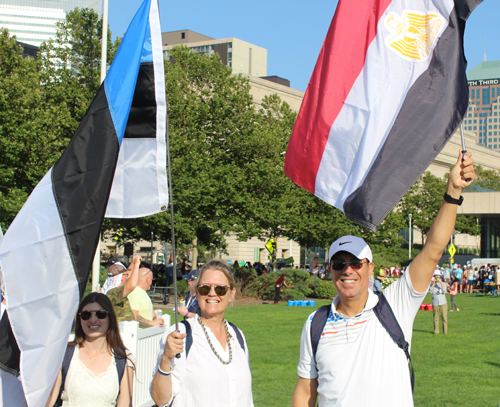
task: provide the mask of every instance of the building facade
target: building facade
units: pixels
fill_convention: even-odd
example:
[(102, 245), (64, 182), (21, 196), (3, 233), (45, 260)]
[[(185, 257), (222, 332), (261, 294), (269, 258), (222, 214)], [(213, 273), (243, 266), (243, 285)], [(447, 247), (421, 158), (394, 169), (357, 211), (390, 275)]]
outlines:
[(476, 136), (476, 142), (481, 145), (496, 151), (500, 151), (500, 61), (484, 61), (466, 73), (467, 75), (469, 90), (469, 108), (464, 123), (465, 129), (474, 132)]
[(0, 27), (7, 28), (11, 35), (15, 35), (18, 41), (37, 47), (43, 42), (55, 36), (57, 29), (56, 23), (65, 19), (67, 13), (76, 7), (94, 9), (100, 16), (102, 13), (102, 0), (0, 0)]
[(234, 74), (243, 74), (260, 77), (265, 77), (267, 74), (267, 49), (252, 44), (233, 37), (222, 39), (215, 39), (195, 32), (190, 30), (180, 30), (176, 31), (162, 33), (163, 50), (167, 59), (168, 57), (168, 51), (176, 45), (185, 45), (193, 51), (200, 54), (210, 56), (217, 52), (223, 64), (231, 68)]

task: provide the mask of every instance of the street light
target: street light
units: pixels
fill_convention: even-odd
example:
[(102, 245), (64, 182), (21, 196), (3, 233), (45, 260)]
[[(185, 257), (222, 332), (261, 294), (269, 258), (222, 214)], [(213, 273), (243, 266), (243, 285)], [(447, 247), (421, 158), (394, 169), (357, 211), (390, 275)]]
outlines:
[(409, 240), (408, 238), (409, 244), (409, 258), (411, 261), (411, 257), (412, 241), (412, 214), (409, 214)]

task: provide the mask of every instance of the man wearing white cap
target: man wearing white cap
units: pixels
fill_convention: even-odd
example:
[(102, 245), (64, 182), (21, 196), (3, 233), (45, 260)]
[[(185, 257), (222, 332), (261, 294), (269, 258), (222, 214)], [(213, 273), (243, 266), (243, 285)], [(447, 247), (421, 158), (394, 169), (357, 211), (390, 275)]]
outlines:
[[(312, 347), (310, 327), (314, 312), (306, 321), (301, 338), (300, 358), (298, 368), (298, 380), (293, 397), (293, 407), (315, 407), (317, 397), (319, 407), (342, 406), (401, 407), (414, 406), (407, 359), (404, 353), (396, 344), (373, 311), (379, 301), (379, 297), (368, 290), (368, 281), (374, 269), (371, 249), (363, 239), (353, 236), (345, 236), (332, 243), (329, 252), (329, 270), (338, 293), (333, 302), (315, 353)], [(383, 294), (404, 334), (406, 340), (410, 345), (414, 318), (427, 292), (431, 278), (454, 229), (458, 205), (462, 202), (461, 191), (475, 179), (472, 157), (468, 152), (462, 158), (461, 151), (457, 162), (449, 175), (443, 203), (429, 232), (423, 249), (400, 279), (384, 290)], [(391, 377), (391, 387), (386, 387), (387, 377)]]

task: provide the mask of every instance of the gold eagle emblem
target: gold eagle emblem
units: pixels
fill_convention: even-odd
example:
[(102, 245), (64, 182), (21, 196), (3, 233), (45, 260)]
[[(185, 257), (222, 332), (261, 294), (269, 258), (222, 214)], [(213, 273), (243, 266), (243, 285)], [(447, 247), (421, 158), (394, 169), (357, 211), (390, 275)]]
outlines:
[(391, 36), (387, 37), (387, 43), (389, 47), (405, 58), (412, 60), (421, 61), (426, 59), (432, 51), (433, 46), (444, 20), (442, 16), (436, 12), (425, 14), (415, 11), (406, 11), (400, 16), (391, 12), (385, 23), (388, 30), (391, 31)]

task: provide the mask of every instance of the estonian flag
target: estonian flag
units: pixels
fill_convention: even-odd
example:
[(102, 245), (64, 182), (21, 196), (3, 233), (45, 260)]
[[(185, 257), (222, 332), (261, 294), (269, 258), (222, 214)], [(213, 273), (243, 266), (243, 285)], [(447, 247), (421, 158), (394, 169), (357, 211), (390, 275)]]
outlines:
[(285, 174), (294, 182), (326, 202), (342, 210), (347, 217), (370, 230), (375, 230), (410, 187), (426, 169), (444, 146), (464, 117), (468, 103), (468, 94), (463, 47), (463, 37), (466, 19), (481, 0), (366, 0), (362, 1), (340, 0), (308, 87), (289, 144), (285, 161)]
[[(75, 313), (85, 288), (99, 238), (100, 230), (105, 213), (110, 217), (139, 217), (166, 210), (168, 203), (165, 132), (166, 128), (166, 101), (164, 77), (164, 63), (158, 5), (156, 0), (145, 0), (129, 26), (107, 75), (65, 152), (37, 186), (9, 228), (0, 244), (0, 264), (4, 275), (7, 305), (0, 324), (0, 368), (21, 378), (26, 400), (29, 406), (44, 406), (60, 369)], [(3, 405), (10, 405), (5, 398), (8, 393), (3, 389)]]

